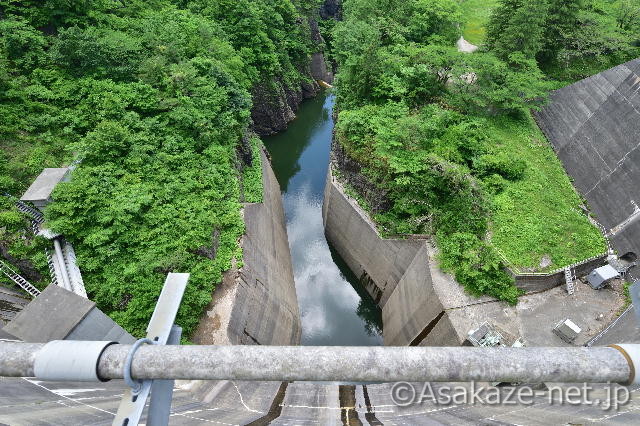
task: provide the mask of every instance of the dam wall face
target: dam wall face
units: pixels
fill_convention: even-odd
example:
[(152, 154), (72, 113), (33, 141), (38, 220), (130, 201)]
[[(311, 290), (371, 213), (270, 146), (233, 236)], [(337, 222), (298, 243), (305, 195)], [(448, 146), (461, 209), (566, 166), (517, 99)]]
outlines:
[(357, 203), (346, 195), (342, 187), (329, 171), (325, 188), (323, 207), (323, 223), (327, 239), (333, 246), (344, 260), (379, 306), (383, 308), (420, 249), (422, 242), (406, 240), (382, 239), (365, 212), (359, 207)]
[(224, 275), (223, 281), (213, 293), (213, 299), (207, 308), (193, 337), (194, 342), (201, 344), (250, 344), (273, 345), (296, 345), (300, 342), (301, 324), (280, 189), (266, 154), (262, 152), (263, 203), (244, 205), (244, 219), (246, 230), (242, 240), (243, 256), (243, 264), (241, 268), (234, 267)]
[(631, 252), (640, 255), (640, 184), (640, 146), (638, 138), (640, 131), (640, 59), (636, 59), (552, 92), (548, 105), (534, 115), (536, 120), (562, 162), (567, 172), (572, 178), (576, 189), (582, 194), (616, 250), (621, 255)]

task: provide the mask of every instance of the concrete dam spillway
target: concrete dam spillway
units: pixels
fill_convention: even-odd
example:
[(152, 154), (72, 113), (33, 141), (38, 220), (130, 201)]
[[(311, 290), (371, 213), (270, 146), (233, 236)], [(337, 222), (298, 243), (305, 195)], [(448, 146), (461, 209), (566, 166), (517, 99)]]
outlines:
[(305, 101), (298, 112), (297, 117), (289, 126), (287, 130), (275, 136), (263, 139), (270, 156), (272, 167), (281, 187), (301, 320), (302, 333), (301, 345), (335, 345), (358, 346), (381, 345), (382, 320), (381, 311), (338, 254), (330, 247), (325, 237), (322, 216), (323, 196), (328, 169), (333, 129), (333, 113), (334, 95), (324, 91), (313, 99)]

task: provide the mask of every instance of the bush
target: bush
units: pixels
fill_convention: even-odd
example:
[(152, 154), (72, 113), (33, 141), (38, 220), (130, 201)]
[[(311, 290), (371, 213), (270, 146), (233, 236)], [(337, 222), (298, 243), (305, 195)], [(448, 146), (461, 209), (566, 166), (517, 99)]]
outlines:
[(479, 157), (474, 163), (473, 167), (475, 171), (480, 177), (484, 177), (494, 175), (498, 175), (508, 180), (517, 180), (523, 178), (526, 168), (526, 164), (524, 160), (510, 157), (505, 153), (495, 153), (491, 154), (485, 154)]

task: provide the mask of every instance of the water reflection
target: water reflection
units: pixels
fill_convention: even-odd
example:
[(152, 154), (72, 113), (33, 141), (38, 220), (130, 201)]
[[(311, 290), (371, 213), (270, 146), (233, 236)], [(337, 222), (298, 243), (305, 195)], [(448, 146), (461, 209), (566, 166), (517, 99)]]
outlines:
[(335, 96), (324, 94), (303, 104), (295, 121), (290, 124), (288, 131), (263, 140), (272, 157), (272, 164), (283, 192), (283, 200), (302, 322), (302, 345), (381, 345), (381, 312), (338, 255), (329, 246), (325, 238), (321, 215), (323, 192), (328, 166), (333, 124), (331, 113)]

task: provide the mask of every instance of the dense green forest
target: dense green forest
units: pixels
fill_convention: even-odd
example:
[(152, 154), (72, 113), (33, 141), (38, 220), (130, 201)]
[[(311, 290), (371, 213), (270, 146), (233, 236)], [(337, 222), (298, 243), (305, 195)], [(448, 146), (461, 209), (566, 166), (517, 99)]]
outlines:
[[(0, 254), (39, 287), (47, 284), (48, 271), (43, 250), (50, 242), (31, 236), (28, 221), (12, 204), (44, 167), (75, 166), (71, 181), (59, 186), (46, 213), (47, 225), (73, 242), (90, 298), (134, 335), (142, 335), (167, 271), (189, 271), (192, 275), (177, 321), (189, 336), (222, 273), (243, 256), (237, 242), (245, 229), (240, 215), (241, 203), (261, 201), (260, 141), (251, 131), (252, 92), (277, 94), (308, 82), (309, 55), (320, 48), (312, 38), (309, 17), (316, 17), (320, 0), (86, 0), (0, 1), (0, 196), (0, 221)], [(505, 263), (530, 270), (552, 270), (604, 251), (604, 239), (582, 211), (583, 203), (529, 113), (543, 104), (550, 90), (640, 55), (640, 8), (633, 0), (381, 0), (343, 0), (342, 21), (320, 21), (332, 60), (337, 66), (337, 141), (387, 203), (371, 212), (383, 234), (433, 233), (441, 251), (441, 265), (473, 294), (488, 294), (515, 304), (519, 293), (502, 267)], [(458, 52), (454, 43), (464, 33), (482, 48), (472, 55)]]
[[(274, 91), (280, 86), (294, 87), (309, 78), (305, 72), (313, 45), (307, 18), (317, 12), (317, 0), (203, 0), (183, 1), (45, 0), (0, 3), (0, 192), (19, 197), (42, 168), (77, 164), (70, 182), (59, 185), (54, 195), (56, 202), (46, 209), (47, 224), (74, 244), (90, 299), (133, 334), (142, 336), (167, 272), (191, 272), (191, 278), (177, 321), (189, 336), (222, 273), (243, 257), (237, 243), (245, 228), (240, 215), (241, 203), (261, 201), (260, 141), (249, 132), (252, 89), (258, 86)], [(51, 243), (30, 235), (27, 219), (14, 208), (10, 197), (0, 197), (0, 239), (5, 259), (19, 260), (20, 272), (41, 286), (46, 285), (48, 273), (42, 248)]]
[[(473, 294), (488, 294), (515, 304), (518, 292), (503, 267), (504, 262), (530, 270), (554, 269), (605, 252), (604, 239), (581, 210), (582, 202), (548, 144), (530, 116), (530, 110), (541, 107), (551, 89), (561, 86), (567, 78), (584, 77), (585, 64), (599, 64), (602, 68), (639, 56), (640, 34), (638, 7), (630, 2), (578, 0), (505, 0), (485, 3), (448, 0), (344, 0), (343, 21), (335, 24), (331, 34), (333, 55), (338, 64), (337, 93), (339, 116), (335, 137), (347, 156), (363, 167), (360, 172), (378, 191), (360, 191), (364, 206), (384, 205), (371, 211), (382, 234), (433, 233), (441, 251), (441, 265)], [(485, 45), (472, 55), (458, 52), (454, 45), (469, 20), (487, 18)], [(623, 20), (619, 11), (628, 9), (631, 14)]]

